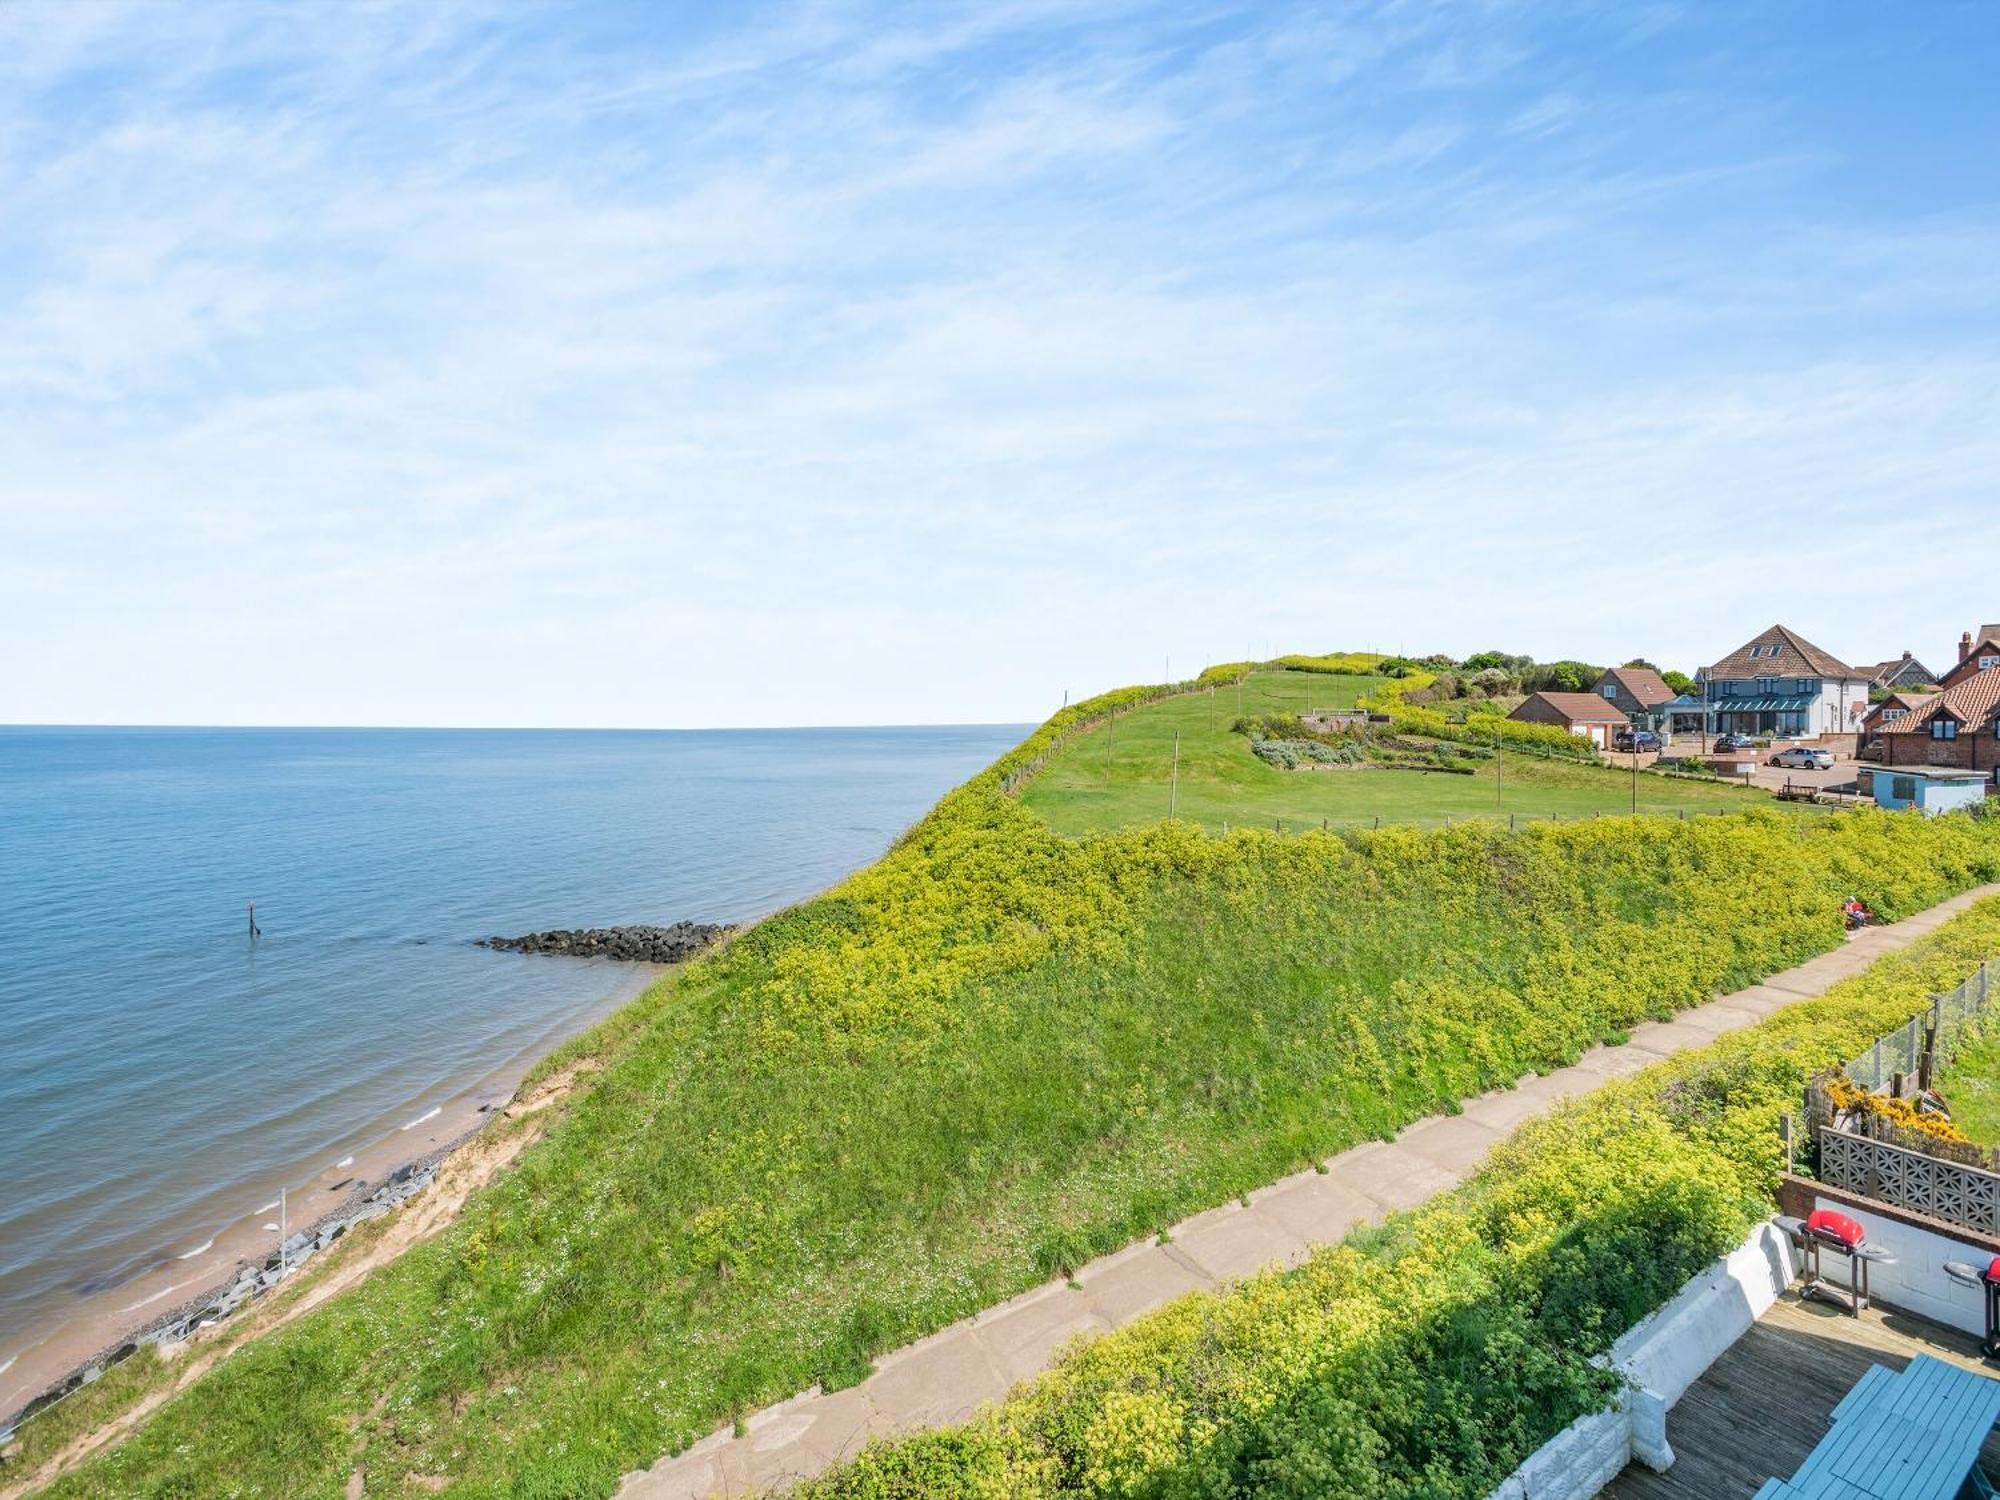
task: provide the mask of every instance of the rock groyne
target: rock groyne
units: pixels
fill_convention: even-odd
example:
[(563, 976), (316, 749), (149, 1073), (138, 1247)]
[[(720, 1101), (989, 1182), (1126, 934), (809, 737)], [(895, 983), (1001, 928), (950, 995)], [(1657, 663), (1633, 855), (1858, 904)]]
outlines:
[(500, 951), (605, 958), (621, 961), (669, 964), (687, 961), (732, 929), (727, 925), (681, 921), (667, 926), (629, 926), (583, 929), (557, 929), (510, 937), (493, 936), (479, 940), (479, 945)]

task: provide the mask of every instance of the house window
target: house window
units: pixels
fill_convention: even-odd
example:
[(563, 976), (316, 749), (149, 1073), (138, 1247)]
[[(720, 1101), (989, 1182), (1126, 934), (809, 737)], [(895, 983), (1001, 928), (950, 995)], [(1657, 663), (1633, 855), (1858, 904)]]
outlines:
[(1958, 734), (1959, 726), (1957, 720), (1941, 715), (1932, 721), (1931, 735), (1934, 740), (1955, 740)]
[(1751, 659), (1758, 659), (1763, 654), (1763, 647), (1760, 645), (1753, 645), (1750, 649), (1749, 655)]
[(1988, 670), (2000, 664), (2000, 656), (1990, 655), (1983, 655), (1978, 658), (1978, 670)]
[(1774, 677), (1761, 677), (1756, 680), (1756, 691), (1759, 696), (1770, 696), (1775, 695), (1779, 692), (1780, 680)]
[(1891, 795), (1893, 800), (1902, 801), (1915, 801), (1915, 779), (1908, 777), (1893, 777), (1891, 785)]
[(1907, 710), (1893, 707), (1884, 710), (1883, 717), (1884, 722), (1893, 721), (1904, 716)]
[(1769, 657), (1774, 658), (1778, 657), (1782, 652), (1782, 643), (1770, 645), (1767, 653)]
[(1617, 690), (1615, 684), (1604, 684), (1601, 690), (1603, 697), (1608, 700), (1615, 699)]

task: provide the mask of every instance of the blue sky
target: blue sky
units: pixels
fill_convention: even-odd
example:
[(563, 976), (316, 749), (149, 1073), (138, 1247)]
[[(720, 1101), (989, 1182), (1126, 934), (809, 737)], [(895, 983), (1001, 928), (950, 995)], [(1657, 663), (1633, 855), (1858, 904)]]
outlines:
[(0, 400), (0, 721), (678, 725), (1031, 719), (1095, 689), (1272, 650), (1366, 648), (1651, 659), (1692, 670), (1778, 618), (1843, 656), (1947, 656), (1960, 630), (2000, 612), (2000, 15), (1984, 4), (1150, 6), (1079, 1), (953, 5), (63, 4), (0, 5)]

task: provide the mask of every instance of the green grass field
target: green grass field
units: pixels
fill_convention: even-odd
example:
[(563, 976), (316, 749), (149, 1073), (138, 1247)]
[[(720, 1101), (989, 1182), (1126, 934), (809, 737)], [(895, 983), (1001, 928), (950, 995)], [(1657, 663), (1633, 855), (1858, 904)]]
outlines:
[[(1279, 671), (1254, 673), (1243, 685), (1151, 703), (1077, 736), (1050, 758), (1023, 794), (1023, 802), (1065, 835), (1153, 822), (1175, 815), (1208, 828), (1248, 825), (1296, 830), (1308, 827), (1402, 823), (1430, 825), (1473, 818), (1530, 820), (1633, 812), (1635, 780), (1628, 771), (1542, 759), (1510, 750), (1497, 766), (1483, 762), (1474, 775), (1352, 768), (1282, 771), (1261, 762), (1231, 725), (1239, 716), (1354, 707), (1359, 696), (1382, 685), (1378, 678)], [(1637, 811), (1663, 814), (1720, 812), (1775, 805), (1770, 797), (1737, 787), (1643, 773), (1636, 779)], [(1176, 736), (1179, 741), (1178, 790), (1173, 787)]]
[(1949, 1104), (1954, 1124), (1971, 1140), (1987, 1148), (2000, 1147), (2000, 1027), (1986, 1021), (1964, 1041), (1949, 1066), (1941, 1069), (1934, 1083)]

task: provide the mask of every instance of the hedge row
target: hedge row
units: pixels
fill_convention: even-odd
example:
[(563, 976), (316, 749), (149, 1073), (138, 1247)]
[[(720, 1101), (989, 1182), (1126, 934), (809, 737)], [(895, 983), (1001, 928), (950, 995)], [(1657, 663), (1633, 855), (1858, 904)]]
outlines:
[(1769, 1213), (1781, 1161), (1776, 1125), (1807, 1079), (1897, 1025), (2000, 948), (2000, 899), (1986, 901), (1902, 955), (1748, 1030), (1647, 1070), (1523, 1129), (1469, 1185), (1284, 1273), (1265, 1273), (1221, 1295), (1193, 1294), (1122, 1331), (1076, 1347), (1058, 1366), (970, 1425), (868, 1450), (856, 1463), (796, 1492), (805, 1500), (905, 1500), (935, 1496), (1348, 1497), (1370, 1500), (1476, 1500), (1556, 1431), (1614, 1398), (1616, 1379), (1590, 1361)]

